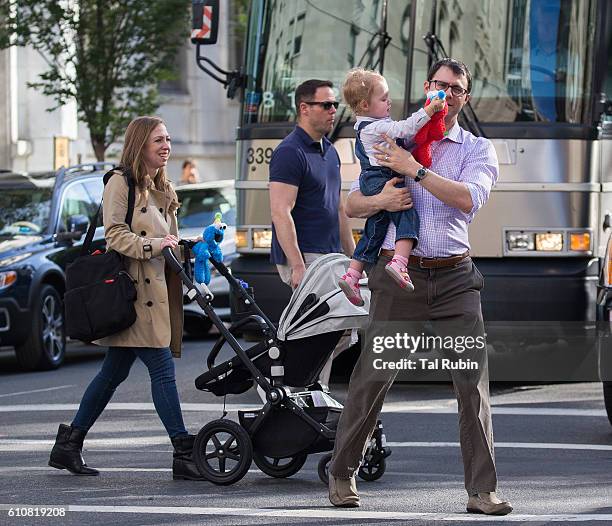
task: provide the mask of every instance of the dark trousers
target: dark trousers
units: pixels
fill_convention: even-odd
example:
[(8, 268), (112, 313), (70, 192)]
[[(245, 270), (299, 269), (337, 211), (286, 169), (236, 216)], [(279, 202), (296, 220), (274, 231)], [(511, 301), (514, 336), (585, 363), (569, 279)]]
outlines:
[[(483, 285), (482, 276), (469, 257), (452, 267), (425, 270), (411, 265), (409, 271), (416, 290), (413, 294), (406, 294), (385, 277), (384, 267), (390, 258), (381, 255), (379, 263), (369, 273), (369, 285), (372, 292), (370, 311), (370, 327), (394, 320), (404, 322), (434, 321), (454, 322), (466, 336), (484, 338), (484, 329), (480, 301), (480, 291)], [(464, 467), (465, 487), (469, 494), (496, 491), (497, 479), (494, 458), (493, 437), (489, 395), (486, 348), (470, 354), (479, 362), (478, 371), (452, 370), (451, 375), (458, 402), (460, 443)], [(367, 344), (363, 349), (351, 377), (346, 402), (338, 425), (330, 473), (337, 478), (350, 478), (359, 467), (370, 435), (374, 428), (386, 394), (397, 374), (397, 370), (377, 371), (373, 366), (373, 360), (379, 356)]]
[(162, 348), (109, 347), (101, 369), (88, 386), (84, 394), (72, 425), (87, 432), (100, 415), (112, 397), (116, 389), (128, 376), (131, 367), (138, 356), (148, 369), (150, 375), (152, 396), (156, 410), (170, 438), (187, 434), (184, 424), (176, 385), (174, 364), (170, 349)]
[[(396, 240), (403, 239), (414, 239), (415, 247), (418, 239), (420, 224), (418, 214), (414, 208), (405, 211), (395, 212), (381, 211), (367, 219), (362, 236), (357, 245), (352, 258), (365, 263), (374, 264), (378, 259), (378, 255), (383, 243), (390, 221), (396, 225)], [(372, 167), (362, 170), (359, 181), (361, 193), (366, 196), (370, 196), (379, 194), (387, 182), (396, 175), (390, 170), (379, 167)], [(397, 187), (404, 187), (403, 183), (397, 185)]]

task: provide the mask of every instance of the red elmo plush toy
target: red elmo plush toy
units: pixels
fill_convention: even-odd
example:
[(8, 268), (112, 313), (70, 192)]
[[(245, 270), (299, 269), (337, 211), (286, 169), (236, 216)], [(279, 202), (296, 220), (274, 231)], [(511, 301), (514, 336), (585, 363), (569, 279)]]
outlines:
[[(442, 140), (446, 130), (444, 120), (448, 112), (448, 107), (445, 103), (444, 109), (433, 114), (429, 122), (422, 128), (418, 131), (413, 140), (417, 146), (411, 153), (417, 161), (424, 166), (430, 168), (432, 161), (431, 142)], [(433, 98), (445, 99), (445, 91), (428, 92), (425, 106), (427, 106), (432, 102)]]

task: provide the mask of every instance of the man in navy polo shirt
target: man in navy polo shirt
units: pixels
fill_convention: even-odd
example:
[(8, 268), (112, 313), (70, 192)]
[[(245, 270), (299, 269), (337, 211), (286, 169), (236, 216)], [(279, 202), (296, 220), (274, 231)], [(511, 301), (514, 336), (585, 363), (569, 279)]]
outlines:
[[(295, 94), (295, 103), (297, 114), (297, 126), (274, 151), (270, 164), (270, 196), (272, 223), (272, 237), (271, 262), (276, 264), (282, 281), (294, 289), (299, 285), (308, 266), (321, 255), (344, 250), (345, 255), (352, 256), (355, 246), (351, 231), (340, 195), (341, 188), (340, 161), (337, 151), (325, 135), (332, 129), (338, 104), (333, 91), (333, 84), (326, 80), (308, 80), (297, 87)], [(333, 358), (350, 345), (350, 333), (341, 339), (332, 355), (319, 375), (319, 382), (325, 390), (328, 384)]]
[(338, 104), (332, 89), (333, 84), (326, 80), (308, 80), (297, 87), (295, 94), (295, 103), (297, 114), (297, 126), (274, 151), (270, 164), (270, 200), (273, 227), (271, 261), (276, 264), (282, 280), (293, 288), (298, 286), (308, 265), (321, 255), (344, 250), (345, 254), (352, 255), (355, 245), (340, 196), (341, 185), (339, 156), (335, 148), (325, 135), (332, 129)]

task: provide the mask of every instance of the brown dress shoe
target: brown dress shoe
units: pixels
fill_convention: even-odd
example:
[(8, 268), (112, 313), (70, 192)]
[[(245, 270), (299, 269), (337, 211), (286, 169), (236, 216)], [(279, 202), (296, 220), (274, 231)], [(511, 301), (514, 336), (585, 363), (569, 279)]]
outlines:
[(332, 504), (337, 507), (360, 507), (359, 496), (357, 492), (355, 478), (345, 479), (337, 478), (329, 474), (329, 499)]
[(502, 501), (496, 496), (494, 492), (489, 493), (478, 493), (480, 494), (470, 496), (467, 505), (467, 511), (470, 513), (477, 513), (491, 515), (506, 515), (513, 511), (512, 505), (506, 501)]

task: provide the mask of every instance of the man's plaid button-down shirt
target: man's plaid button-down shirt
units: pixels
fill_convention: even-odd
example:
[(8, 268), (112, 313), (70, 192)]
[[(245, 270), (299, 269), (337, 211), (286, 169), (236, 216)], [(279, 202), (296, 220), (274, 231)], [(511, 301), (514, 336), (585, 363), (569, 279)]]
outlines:
[[(419, 241), (412, 254), (423, 257), (447, 257), (464, 253), (470, 248), (468, 238), (468, 226), (477, 212), (488, 200), (491, 189), (497, 180), (499, 168), (496, 153), (492, 143), (488, 139), (476, 136), (461, 128), (457, 122), (449, 131), (444, 139), (432, 144), (432, 161), (431, 170), (442, 177), (463, 183), (467, 186), (472, 198), (473, 208), (469, 213), (465, 213), (442, 202), (410, 177), (406, 177), (406, 183), (412, 197), (414, 207), (418, 213), (420, 220)], [(382, 247), (393, 251), (395, 243), (395, 225), (391, 222)], [(351, 187), (351, 192), (360, 189), (356, 180)]]

